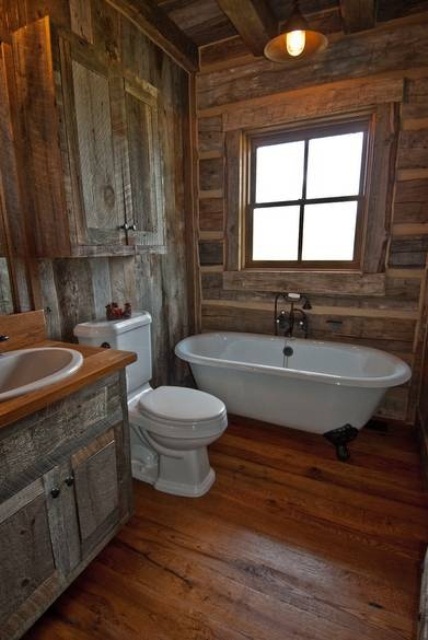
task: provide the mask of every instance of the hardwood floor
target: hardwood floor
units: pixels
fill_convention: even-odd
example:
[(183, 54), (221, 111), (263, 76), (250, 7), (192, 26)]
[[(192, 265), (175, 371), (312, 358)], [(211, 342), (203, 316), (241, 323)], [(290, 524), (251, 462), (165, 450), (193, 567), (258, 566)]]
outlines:
[(135, 515), (126, 527), (26, 635), (24, 640), (246, 640), (414, 640), (416, 633), (421, 564), (428, 540), (428, 494), (423, 492), (423, 482), (414, 431), (392, 424), (386, 434), (365, 429), (351, 445), (352, 457), (348, 463), (336, 461), (333, 448), (322, 437), (234, 418), (224, 436), (210, 448), (210, 460), (217, 473), (216, 484), (206, 496), (194, 500), (165, 495), (142, 483), (135, 483)]

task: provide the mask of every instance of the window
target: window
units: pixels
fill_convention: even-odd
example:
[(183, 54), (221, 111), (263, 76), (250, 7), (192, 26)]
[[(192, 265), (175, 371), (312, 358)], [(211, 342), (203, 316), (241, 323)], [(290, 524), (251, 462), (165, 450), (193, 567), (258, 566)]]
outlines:
[(360, 267), (362, 239), (366, 205), (365, 191), (370, 127), (370, 118), (363, 117), (344, 122), (288, 131), (254, 133), (248, 137), (249, 165), (248, 199), (245, 221), (245, 268), (335, 268), (356, 269)]

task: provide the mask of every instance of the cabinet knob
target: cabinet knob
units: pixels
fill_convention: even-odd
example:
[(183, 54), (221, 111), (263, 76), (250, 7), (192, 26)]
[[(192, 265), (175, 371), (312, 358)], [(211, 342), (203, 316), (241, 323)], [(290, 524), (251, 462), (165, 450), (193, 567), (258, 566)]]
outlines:
[(71, 486), (74, 484), (74, 478), (71, 474), (71, 476), (66, 477), (64, 481), (66, 485), (70, 487)]
[(52, 498), (56, 499), (60, 494), (60, 488), (58, 487), (54, 487), (56, 488), (51, 489), (50, 493), (52, 497)]
[(129, 225), (129, 229), (133, 231), (136, 231), (137, 229), (137, 225), (134, 223), (133, 223)]

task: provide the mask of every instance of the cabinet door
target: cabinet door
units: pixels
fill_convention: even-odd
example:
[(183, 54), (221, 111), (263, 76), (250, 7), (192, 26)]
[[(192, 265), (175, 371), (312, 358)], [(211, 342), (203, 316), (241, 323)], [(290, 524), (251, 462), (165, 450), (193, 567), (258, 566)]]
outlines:
[(85, 255), (101, 253), (122, 254), (132, 251), (125, 246), (127, 240), (124, 226), (126, 219), (125, 202), (126, 194), (129, 189), (129, 176), (123, 172), (121, 155), (123, 151), (117, 141), (121, 134), (120, 128), (115, 120), (115, 96), (113, 79), (115, 75), (113, 62), (110, 68), (89, 44), (75, 40), (60, 39), (61, 63), (61, 78), (70, 162), (72, 212), (71, 231), (73, 235), (74, 253)]
[(25, 153), (24, 161), (28, 187), (27, 225), (33, 235), (37, 257), (134, 255), (139, 247), (163, 246), (164, 242), (164, 212), (162, 146), (159, 128), (159, 95), (156, 89), (107, 58), (105, 53), (73, 35), (58, 32), (46, 17), (13, 33), (13, 51), (16, 62), (17, 112), (23, 116), (22, 143)]
[(127, 79), (124, 84), (124, 106), (126, 122), (127, 140), (127, 153), (129, 165), (130, 185), (131, 198), (127, 208), (128, 236), (128, 243), (139, 246), (159, 246), (164, 244), (164, 219), (163, 166), (161, 138), (159, 128), (159, 98), (157, 90), (146, 82)]
[(116, 443), (113, 429), (111, 429), (74, 454), (71, 461), (73, 472), (82, 551), (82, 560), (90, 552), (117, 527), (119, 516), (119, 486)]
[(40, 478), (0, 505), (0, 640), (12, 639), (22, 628), (22, 620), (28, 620), (28, 625), (36, 619), (60, 588), (61, 575), (57, 568), (52, 546), (47, 503), (43, 481)]
[(43, 477), (47, 499), (47, 504), (52, 546), (57, 566), (63, 575), (67, 576), (81, 562), (81, 553), (75, 501), (73, 486), (75, 482), (69, 461), (54, 467)]
[(125, 222), (124, 206), (127, 176), (122, 175), (116, 158), (115, 125), (113, 121), (109, 79), (112, 72), (106, 60), (89, 44), (74, 37), (60, 37), (47, 16), (13, 33), (13, 52), (16, 63), (17, 109), (23, 116), (24, 125), (25, 168), (27, 175), (29, 209), (28, 222), (38, 257), (57, 257), (103, 255), (127, 255), (136, 251), (126, 245), (126, 233), (122, 228)]

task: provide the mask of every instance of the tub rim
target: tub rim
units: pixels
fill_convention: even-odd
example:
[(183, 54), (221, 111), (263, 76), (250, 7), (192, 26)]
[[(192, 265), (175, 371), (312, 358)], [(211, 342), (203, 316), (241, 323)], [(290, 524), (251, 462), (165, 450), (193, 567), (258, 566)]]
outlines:
[[(370, 388), (388, 388), (398, 386), (409, 381), (413, 372), (406, 362), (394, 355), (376, 348), (323, 340), (293, 338), (246, 332), (220, 331), (211, 331), (188, 336), (177, 343), (174, 350), (177, 357), (190, 364), (203, 365), (215, 368), (226, 368), (255, 373), (263, 372), (282, 377), (298, 379), (309, 382), (315, 382), (333, 385)], [(234, 337), (241, 336), (266, 339), (272, 341), (284, 339), (287, 343), (300, 343), (335, 347), (347, 351), (365, 351), (382, 357), (395, 365), (394, 371), (388, 375), (378, 376), (344, 376), (340, 374), (334, 374), (301, 370), (290, 367), (285, 368), (272, 365), (248, 363), (228, 359), (190, 353), (183, 348), (185, 344), (190, 344), (192, 340), (196, 342), (211, 336), (217, 336)]]

